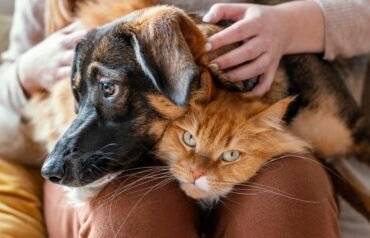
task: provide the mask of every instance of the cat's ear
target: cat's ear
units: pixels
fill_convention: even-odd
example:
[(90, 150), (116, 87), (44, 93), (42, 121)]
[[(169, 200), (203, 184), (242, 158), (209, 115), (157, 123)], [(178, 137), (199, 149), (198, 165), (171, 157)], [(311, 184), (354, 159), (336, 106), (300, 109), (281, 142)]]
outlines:
[(256, 115), (254, 119), (259, 122), (266, 123), (264, 124), (275, 128), (276, 129), (281, 129), (282, 122), (285, 115), (291, 102), (295, 100), (295, 97), (288, 97), (286, 98), (281, 100), (275, 103)]

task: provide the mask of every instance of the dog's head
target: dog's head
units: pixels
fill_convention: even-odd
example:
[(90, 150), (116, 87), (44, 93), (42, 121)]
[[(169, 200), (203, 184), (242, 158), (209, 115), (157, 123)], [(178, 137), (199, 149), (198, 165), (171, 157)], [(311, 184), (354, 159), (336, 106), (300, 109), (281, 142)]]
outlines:
[(155, 7), (133, 13), (120, 20), (94, 30), (77, 46), (72, 73), (72, 86), (76, 104), (77, 117), (69, 128), (60, 139), (44, 164), (42, 171), (43, 176), (53, 182), (69, 186), (83, 186), (91, 183), (115, 172), (124, 170), (138, 165), (146, 152), (150, 149), (162, 134), (168, 121), (181, 115), (188, 100), (190, 88), (199, 78), (201, 71), (201, 64), (205, 39), (192, 20), (182, 11), (173, 7)]

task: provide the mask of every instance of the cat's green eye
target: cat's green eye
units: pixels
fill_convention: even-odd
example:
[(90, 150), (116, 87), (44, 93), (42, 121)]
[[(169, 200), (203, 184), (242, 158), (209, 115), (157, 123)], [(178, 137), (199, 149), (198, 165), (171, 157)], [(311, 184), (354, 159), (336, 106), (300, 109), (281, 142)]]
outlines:
[(236, 160), (240, 157), (240, 152), (236, 150), (229, 150), (231, 151), (224, 152), (221, 157), (222, 160), (226, 162), (232, 162)]
[(185, 131), (183, 135), (183, 142), (190, 147), (195, 147), (196, 145), (196, 141), (193, 135), (186, 131)]

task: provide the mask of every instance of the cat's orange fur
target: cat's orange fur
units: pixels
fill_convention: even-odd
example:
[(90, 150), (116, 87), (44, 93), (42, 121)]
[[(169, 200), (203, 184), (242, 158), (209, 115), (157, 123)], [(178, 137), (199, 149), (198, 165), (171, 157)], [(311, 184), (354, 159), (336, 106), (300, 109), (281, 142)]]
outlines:
[[(156, 148), (157, 156), (169, 166), (171, 173), (176, 177), (185, 193), (192, 198), (204, 200), (214, 200), (226, 194), (236, 185), (248, 181), (267, 162), (273, 158), (285, 154), (304, 154), (309, 152), (310, 146), (305, 142), (286, 130), (282, 119), (292, 98), (286, 98), (272, 105), (250, 98), (246, 98), (243, 94), (233, 93), (218, 89), (212, 96), (212, 100), (206, 103), (195, 94), (186, 114), (179, 119), (171, 122)], [(226, 162), (221, 159), (223, 153), (232, 150), (240, 152), (240, 158), (233, 162)], [(186, 131), (195, 137), (196, 145), (193, 149), (184, 142), (183, 136)]]

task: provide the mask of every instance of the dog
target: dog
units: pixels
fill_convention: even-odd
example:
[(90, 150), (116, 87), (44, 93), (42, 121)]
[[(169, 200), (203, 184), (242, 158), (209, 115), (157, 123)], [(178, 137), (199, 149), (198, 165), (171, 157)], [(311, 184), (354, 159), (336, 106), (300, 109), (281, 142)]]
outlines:
[[(185, 114), (187, 102), (191, 94), (204, 90), (203, 78), (215, 79), (218, 86), (237, 91), (244, 91), (245, 85), (227, 85), (222, 77), (222, 72), (215, 72), (208, 65), (209, 60), (222, 52), (204, 54), (203, 47), (207, 36), (219, 31), (222, 27), (201, 23), (198, 17), (191, 17), (179, 8), (162, 6), (134, 12), (112, 23), (92, 30), (84, 40), (77, 45), (72, 74), (72, 91), (66, 81), (60, 83), (52, 94), (47, 96), (46, 102), (54, 98), (62, 104), (59, 108), (54, 106), (48, 112), (55, 111), (57, 115), (69, 105), (67, 116), (57, 117), (59, 122), (43, 124), (32, 115), (33, 110), (29, 110), (28, 119), (33, 122), (34, 132), (40, 135), (47, 124), (49, 128), (45, 134), (36, 138), (41, 141), (47, 142), (50, 153), (42, 168), (42, 175), (53, 183), (79, 188), (100, 188), (122, 171), (139, 166), (151, 158), (151, 149), (161, 136), (168, 122)], [(361, 128), (361, 116), (354, 100), (345, 89), (344, 81), (335, 81), (341, 78), (329, 64), (312, 55), (308, 56), (284, 57), (271, 90), (263, 99), (271, 103), (289, 95), (300, 95), (290, 109), (286, 119), (290, 122), (291, 128), (316, 144), (325, 156), (336, 155), (330, 147), (335, 142), (324, 134), (316, 134), (299, 132), (303, 124), (307, 128), (324, 125), (330, 120), (335, 123), (330, 124), (333, 133), (344, 132), (343, 154), (347, 153), (349, 146), (347, 138), (363, 136), (364, 132)], [(329, 107), (317, 107), (319, 100), (308, 101), (316, 95), (326, 95), (324, 99), (331, 103)], [(323, 78), (326, 83), (332, 82), (334, 86), (328, 86), (317, 80), (311, 85), (312, 78)], [(347, 103), (335, 105), (342, 96), (348, 99)], [(318, 112), (323, 112), (322, 120), (314, 119)], [(75, 102), (77, 117), (71, 111)], [(357, 127), (354, 135), (348, 128)], [(341, 96), (331, 93), (340, 92)], [(300, 82), (310, 82), (305, 85)], [(44, 114), (38, 113), (39, 118)]]
[[(35, 140), (46, 145), (45, 151), (51, 151), (42, 168), (42, 175), (52, 182), (71, 187), (95, 188), (104, 181), (108, 181), (120, 172), (150, 160), (151, 154), (150, 150), (162, 134), (169, 120), (177, 118), (185, 112), (185, 106), (191, 87), (197, 88), (197, 80), (205, 67), (201, 61), (202, 49), (206, 39), (186, 13), (173, 7), (162, 7), (136, 12), (108, 25), (94, 29), (77, 46), (72, 72), (72, 91), (67, 80), (58, 83), (51, 94), (39, 94), (26, 108), (25, 116), (28, 125), (32, 125)], [(162, 32), (168, 32), (167, 39), (163, 39)], [(159, 45), (165, 46), (167, 50), (160, 50)], [(73, 111), (74, 100), (77, 115)]]

